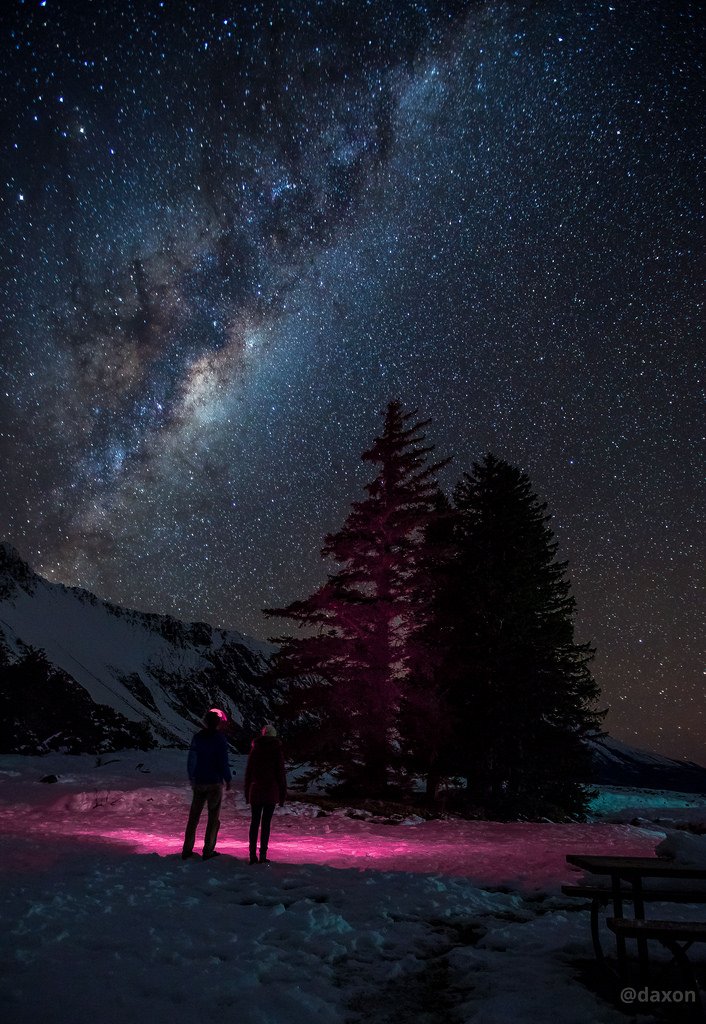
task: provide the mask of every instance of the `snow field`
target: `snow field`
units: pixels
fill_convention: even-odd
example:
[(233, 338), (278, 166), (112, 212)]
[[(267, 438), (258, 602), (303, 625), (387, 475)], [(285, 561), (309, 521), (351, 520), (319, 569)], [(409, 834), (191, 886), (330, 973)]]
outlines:
[(436, 1014), (419, 1015), (419, 997), (435, 998), (459, 1020), (509, 1020), (546, 1021), (547, 1006), (568, 1002), (576, 1009), (558, 1016), (558, 1021), (615, 1020), (614, 1012), (573, 981), (566, 954), (589, 954), (586, 915), (565, 911), (537, 916), (518, 893), (487, 893), (462, 879), (285, 865), (251, 866), (225, 856), (208, 864), (155, 855), (134, 855), (123, 860), (90, 854), (61, 874), (16, 882), (3, 893), (2, 963), (7, 972), (0, 991), (10, 1024), (102, 1021), (106, 1024), (141, 1020), (194, 1022), (222, 1018), (225, 1010), (247, 1023), (363, 1020), (438, 1020)]
[[(182, 861), (179, 854), (190, 794), (183, 782), (184, 751), (155, 751), (148, 754), (125, 752), (100, 765), (92, 758), (0, 758), (0, 999), (5, 1024), (134, 1024), (202, 1024), (206, 1020), (232, 1020), (234, 1024), (412, 1024), (508, 1024), (617, 1024), (627, 1017), (578, 979), (581, 963), (593, 963), (587, 910), (560, 895), (560, 883), (578, 878), (563, 859), (568, 851), (652, 854), (664, 831), (618, 824), (567, 825), (415, 820), (396, 825), (350, 817), (343, 811), (320, 818), (312, 805), (291, 803), (276, 812), (270, 849), (272, 866), (246, 863), (248, 816), (237, 787), (243, 766), (236, 758), (236, 789), (224, 806), (217, 859)], [(704, 907), (679, 908), (679, 915), (701, 917)], [(53, 786), (36, 781), (53, 770), (60, 778)]]

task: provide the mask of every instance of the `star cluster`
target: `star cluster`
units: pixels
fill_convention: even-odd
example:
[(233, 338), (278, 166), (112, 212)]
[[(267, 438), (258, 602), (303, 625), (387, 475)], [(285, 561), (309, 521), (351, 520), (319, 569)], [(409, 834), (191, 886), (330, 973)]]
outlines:
[(46, 0), (8, 4), (0, 16), (3, 43), (0, 208), (2, 530), (47, 578), (82, 586), (123, 604), (266, 634), (260, 609), (305, 595), (326, 572), (318, 554), (324, 533), (339, 526), (366, 477), (358, 456), (379, 426), (378, 413), (393, 396), (433, 420), (428, 434), (442, 456), (453, 454), (447, 486), (488, 449), (526, 470), (549, 505), (579, 605), (577, 637), (597, 645), (595, 673), (610, 709), (607, 727), (619, 737), (674, 755), (703, 759), (706, 737), (701, 639), (699, 442), (703, 251), (704, 30), (698, 3), (542, 0), (520, 4), (449, 0), (302, 0), (196, 4), (149, 0), (68, 5)]

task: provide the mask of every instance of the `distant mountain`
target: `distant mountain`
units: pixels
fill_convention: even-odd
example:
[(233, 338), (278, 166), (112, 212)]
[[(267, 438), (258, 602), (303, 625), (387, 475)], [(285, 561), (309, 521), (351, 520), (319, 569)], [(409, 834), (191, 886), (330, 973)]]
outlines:
[(0, 543), (0, 752), (40, 752), (48, 749), (98, 753), (119, 748), (182, 745), (188, 742), (206, 709), (215, 705), (225, 710), (232, 722), (231, 738), (240, 749), (270, 716), (270, 706), (260, 681), (272, 648), (236, 632), (216, 629), (204, 623), (184, 623), (171, 617), (129, 610), (100, 599), (84, 590), (51, 583), (32, 571), (13, 547)]
[[(262, 677), (274, 648), (233, 631), (219, 630), (204, 623), (184, 623), (172, 617), (130, 610), (100, 599), (84, 590), (51, 583), (34, 572), (12, 546), (0, 543), (0, 753), (32, 753), (53, 750), (99, 753), (132, 747), (186, 745), (207, 707), (223, 707), (231, 721), (230, 739), (244, 752), (259, 727), (272, 716), (277, 694), (266, 692)], [(594, 766), (591, 783), (706, 793), (706, 768), (641, 751), (608, 737), (593, 742)]]
[(706, 793), (706, 768), (692, 762), (683, 762), (634, 748), (608, 737), (592, 742), (593, 754), (593, 770), (591, 782), (598, 785), (605, 785), (668, 790), (692, 793)]

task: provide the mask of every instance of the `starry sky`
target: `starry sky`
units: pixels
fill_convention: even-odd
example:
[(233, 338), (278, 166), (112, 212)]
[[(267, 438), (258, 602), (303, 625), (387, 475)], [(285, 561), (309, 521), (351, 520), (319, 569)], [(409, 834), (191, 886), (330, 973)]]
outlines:
[(703, 638), (703, 553), (700, 373), (704, 254), (704, 22), (696, 2), (565, 0), (491, 3), (455, 0), (291, 0), (283, 2), (6, 2), (1, 15), (0, 328), (0, 532), (48, 579), (84, 587), (118, 603), (267, 636), (272, 629), (259, 610), (309, 593), (326, 575), (319, 552), (325, 532), (339, 527), (371, 470), (358, 457), (380, 427), (379, 413), (392, 397), (432, 418), (428, 439), (453, 460), (442, 481), (447, 488), (487, 450), (523, 468), (548, 506), (578, 602), (577, 640), (592, 640), (611, 734), (633, 744), (706, 762)]

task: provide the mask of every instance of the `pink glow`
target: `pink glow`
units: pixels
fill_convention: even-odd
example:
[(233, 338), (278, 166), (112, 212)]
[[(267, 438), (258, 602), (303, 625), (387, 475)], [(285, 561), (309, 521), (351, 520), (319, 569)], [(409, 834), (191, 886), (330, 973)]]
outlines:
[[(325, 865), (336, 868), (437, 874), (468, 877), (484, 885), (508, 884), (527, 889), (556, 886), (575, 877), (575, 872), (565, 862), (566, 852), (582, 852), (653, 855), (656, 838), (626, 826), (603, 824), (577, 825), (528, 824), (505, 824), (490, 822), (430, 822), (409, 826), (387, 826), (356, 822), (337, 816), (326, 819), (307, 819), (285, 814), (275, 818), (269, 852), (274, 865)], [(28, 814), (11, 815), (6, 807), (0, 815), (0, 860), (3, 872), (40, 871), (68, 857), (95, 853), (121, 857), (132, 854), (179, 855), (186, 815), (160, 812), (135, 814), (103, 812), (50, 816)], [(226, 871), (233, 858), (243, 862), (247, 857), (247, 816), (225, 810), (217, 849), (225, 856), (208, 867)]]

